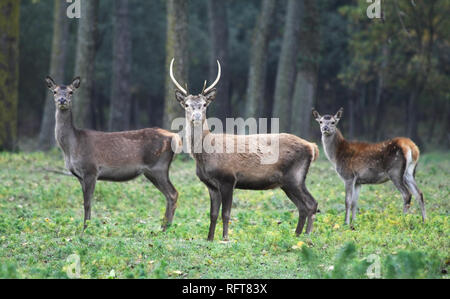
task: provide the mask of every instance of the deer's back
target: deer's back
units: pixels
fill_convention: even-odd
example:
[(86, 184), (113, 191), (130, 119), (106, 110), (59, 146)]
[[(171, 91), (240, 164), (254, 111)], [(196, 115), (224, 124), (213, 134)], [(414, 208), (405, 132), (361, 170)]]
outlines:
[[(212, 140), (211, 144), (215, 145), (215, 142), (222, 142), (224, 148), (222, 153), (213, 152), (209, 154), (193, 155), (197, 162), (197, 174), (203, 182), (215, 177), (221, 178), (228, 177), (232, 180), (236, 180), (236, 188), (247, 189), (253, 189), (257, 190), (274, 188), (280, 185), (281, 180), (292, 167), (298, 167), (299, 165), (308, 164), (315, 158), (317, 146), (296, 136), (288, 134), (248, 135), (234, 135), (218, 134), (212, 136)], [(225, 144), (233, 150), (227, 153)]]
[(91, 148), (95, 160), (99, 163), (103, 163), (114, 166), (118, 166), (124, 163), (134, 162), (139, 163), (149, 164), (153, 161), (157, 160), (161, 154), (171, 150), (171, 140), (173, 133), (157, 128), (151, 128), (134, 131), (116, 132), (109, 133), (107, 132), (89, 131), (83, 131)]
[(394, 168), (400, 169), (406, 165), (409, 153), (412, 156), (414, 161), (417, 162), (419, 155), (417, 146), (408, 138), (399, 137), (378, 143), (352, 142), (344, 142), (338, 147), (337, 156), (337, 162), (336, 169), (343, 179), (348, 178), (355, 174), (361, 179), (361, 183), (382, 183), (388, 179), (387, 173)]

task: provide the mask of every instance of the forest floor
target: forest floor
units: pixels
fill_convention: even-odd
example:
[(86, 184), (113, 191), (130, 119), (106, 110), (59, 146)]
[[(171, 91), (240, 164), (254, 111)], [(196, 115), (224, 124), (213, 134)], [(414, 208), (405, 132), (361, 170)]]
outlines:
[(165, 211), (165, 200), (162, 194), (143, 177), (127, 183), (98, 182), (94, 198), (92, 219), (85, 233), (81, 236), (83, 217), (82, 191), (76, 178), (42, 170), (63, 168), (64, 164), (60, 152), (55, 150), (47, 154), (40, 153), (0, 154), (0, 277), (39, 278), (64, 278), (68, 277), (97, 278), (353, 278), (366, 278), (371, 275), (384, 278), (446, 278), (450, 257), (449, 195), (450, 191), (450, 153), (426, 153), (421, 158), (416, 177), (425, 197), (428, 219), (423, 225), (417, 203), (413, 198), (410, 214), (402, 214), (403, 201), (400, 194), (390, 182), (382, 185), (362, 187), (359, 203), (359, 212), (354, 230), (344, 225), (344, 187), (331, 165), (321, 152), (321, 158), (311, 166), (307, 181), (307, 187), (320, 204), (313, 234), (296, 237), (294, 232), (298, 216), (297, 210), (281, 190), (257, 191), (235, 191), (232, 212), (229, 242), (221, 242), (222, 222), (218, 221), (215, 242), (206, 242), (209, 223), (209, 198), (207, 189), (195, 175), (195, 165), (192, 159), (178, 157), (172, 165), (170, 176), (180, 195), (173, 225), (165, 233), (159, 228)]

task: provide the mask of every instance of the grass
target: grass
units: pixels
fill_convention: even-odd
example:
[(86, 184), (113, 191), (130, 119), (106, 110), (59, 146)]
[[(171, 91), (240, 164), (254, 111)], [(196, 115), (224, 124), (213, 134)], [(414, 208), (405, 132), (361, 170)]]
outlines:
[(80, 261), (80, 274), (82, 278), (350, 278), (367, 278), (367, 270), (376, 259), (379, 263), (378, 271), (382, 278), (445, 278), (449, 260), (449, 199), (450, 153), (431, 153), (423, 155), (417, 173), (417, 181), (425, 196), (428, 221), (423, 225), (415, 200), (409, 215), (402, 215), (403, 202), (400, 194), (391, 183), (375, 186), (363, 186), (359, 203), (359, 213), (354, 231), (344, 225), (344, 186), (324, 155), (311, 167), (307, 182), (308, 189), (318, 201), (321, 212), (317, 217), (313, 234), (296, 237), (294, 233), (298, 215), (294, 206), (280, 190), (235, 192), (230, 229), (230, 243), (220, 242), (221, 224), (219, 220), (215, 242), (206, 242), (209, 223), (209, 197), (206, 187), (196, 178), (194, 161), (178, 157), (171, 167), (171, 178), (180, 195), (173, 225), (164, 233), (160, 229), (165, 207), (165, 198), (144, 177), (125, 183), (98, 182), (95, 194), (92, 219), (86, 232), (81, 236), (83, 214), (81, 189), (76, 178), (45, 172), (40, 169), (63, 167), (62, 155), (56, 150), (47, 154), (40, 153), (0, 154), (0, 278), (68, 278), (67, 271), (75, 268), (70, 256), (76, 254)]

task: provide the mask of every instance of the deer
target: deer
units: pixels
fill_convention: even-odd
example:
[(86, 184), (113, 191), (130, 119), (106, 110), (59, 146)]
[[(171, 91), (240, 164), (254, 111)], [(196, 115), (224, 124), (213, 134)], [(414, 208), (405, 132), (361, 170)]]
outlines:
[[(175, 98), (185, 111), (185, 137), (184, 141), (190, 148), (190, 153), (196, 163), (196, 173), (198, 177), (207, 187), (210, 197), (210, 223), (207, 241), (213, 241), (219, 211), (222, 204), (223, 241), (229, 241), (228, 232), (234, 189), (253, 190), (264, 190), (281, 188), (298, 209), (299, 215), (296, 231), (297, 236), (301, 235), (307, 218), (306, 234), (311, 233), (318, 206), (317, 202), (306, 187), (305, 180), (311, 163), (317, 159), (319, 153), (317, 145), (290, 134), (265, 134), (243, 135), (221, 134), (211, 133), (207, 123), (206, 114), (207, 108), (215, 99), (217, 92), (216, 88), (221, 76), (221, 65), (217, 60), (218, 74), (216, 80), (206, 89), (206, 81), (200, 94), (192, 95), (178, 83), (173, 74), (174, 58), (170, 65), (170, 78), (176, 87)], [(271, 138), (278, 141), (278, 159), (272, 163), (262, 163), (263, 159), (270, 155), (259, 141), (263, 138)], [(196, 150), (198, 143), (202, 143), (207, 139), (213, 144), (219, 144), (219, 150), (212, 151)], [(244, 152), (226, 151), (227, 146), (232, 147), (239, 143), (244, 145)], [(251, 152), (252, 145), (255, 149)]]
[(134, 131), (116, 132), (107, 132), (79, 129), (74, 126), (72, 114), (72, 95), (80, 87), (81, 81), (80, 77), (76, 77), (70, 85), (57, 85), (51, 77), (47, 76), (45, 80), (48, 88), (53, 94), (56, 107), (55, 139), (64, 156), (65, 166), (79, 181), (82, 187), (84, 202), (84, 218), (83, 233), (87, 226), (87, 221), (91, 219), (91, 203), (97, 181), (125, 182), (134, 179), (143, 174), (166, 198), (166, 210), (162, 225), (163, 232), (172, 222), (177, 205), (178, 193), (169, 178), (169, 169), (174, 156), (173, 148), (181, 145), (181, 140), (177, 134), (158, 128), (148, 128)]
[(423, 223), (426, 219), (426, 214), (423, 194), (418, 187), (415, 178), (415, 174), (420, 154), (419, 148), (410, 138), (398, 137), (377, 143), (355, 142), (347, 141), (337, 126), (343, 115), (344, 109), (340, 108), (336, 115), (327, 115), (321, 116), (314, 108), (311, 113), (320, 126), (323, 147), (326, 155), (345, 185), (345, 224), (350, 225), (350, 209), (352, 213), (351, 223), (356, 220), (357, 204), (361, 186), (365, 184), (381, 184), (390, 180), (402, 195), (404, 202), (403, 213), (408, 213), (411, 203), (412, 193), (420, 205)]

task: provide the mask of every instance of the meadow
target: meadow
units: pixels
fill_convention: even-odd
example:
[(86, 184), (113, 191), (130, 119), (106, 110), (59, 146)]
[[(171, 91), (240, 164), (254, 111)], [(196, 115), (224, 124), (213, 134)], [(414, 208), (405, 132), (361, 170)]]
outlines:
[(61, 169), (64, 165), (61, 153), (56, 149), (48, 153), (0, 153), (0, 278), (68, 278), (68, 269), (74, 273), (73, 260), (67, 258), (75, 253), (80, 262), (79, 273), (81, 278), (368, 278), (367, 273), (383, 278), (446, 278), (450, 256), (449, 227), (450, 153), (436, 152), (422, 155), (416, 177), (425, 197), (428, 221), (423, 224), (414, 198), (409, 215), (402, 214), (403, 201), (400, 194), (391, 183), (374, 186), (363, 186), (359, 202), (359, 212), (354, 230), (344, 225), (344, 185), (322, 153), (319, 160), (312, 165), (306, 184), (320, 205), (313, 234), (296, 237), (294, 232), (298, 216), (296, 208), (281, 190), (257, 191), (236, 191), (234, 195), (229, 242), (221, 242), (221, 220), (219, 220), (214, 243), (206, 241), (209, 224), (209, 196), (206, 188), (195, 175), (195, 162), (188, 157), (178, 156), (172, 165), (170, 174), (172, 181), (180, 194), (173, 225), (164, 233), (160, 227), (165, 207), (165, 200), (162, 194), (143, 177), (126, 183), (98, 182), (94, 196), (92, 218), (86, 231), (81, 236), (83, 219), (82, 192), (78, 181), (73, 177), (52, 173), (48, 169)]

